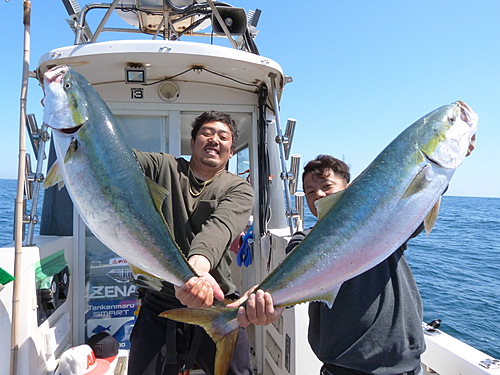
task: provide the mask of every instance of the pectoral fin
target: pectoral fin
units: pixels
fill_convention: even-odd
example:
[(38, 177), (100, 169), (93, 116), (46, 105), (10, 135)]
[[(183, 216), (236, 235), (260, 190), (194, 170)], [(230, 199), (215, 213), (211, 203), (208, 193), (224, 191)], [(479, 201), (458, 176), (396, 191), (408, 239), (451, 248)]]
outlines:
[(64, 164), (69, 164), (73, 162), (73, 159), (75, 151), (78, 149), (78, 143), (77, 139), (73, 137), (69, 145), (64, 158)]
[(58, 190), (61, 190), (64, 185), (64, 181), (62, 175), (60, 166), (58, 161), (56, 160), (51, 167), (46, 176), (43, 182), (42, 187), (44, 189), (46, 189), (56, 184), (57, 182), (58, 186)]
[(428, 214), (425, 218), (424, 221), (424, 225), (426, 230), (426, 234), (428, 237), (437, 219), (439, 211), (441, 199), (441, 196)]
[(403, 194), (403, 199), (405, 199), (411, 196), (420, 192), (426, 188), (429, 185), (430, 181), (427, 177), (427, 173), (428, 165), (425, 165), (424, 168), (419, 171), (408, 187), (404, 195)]

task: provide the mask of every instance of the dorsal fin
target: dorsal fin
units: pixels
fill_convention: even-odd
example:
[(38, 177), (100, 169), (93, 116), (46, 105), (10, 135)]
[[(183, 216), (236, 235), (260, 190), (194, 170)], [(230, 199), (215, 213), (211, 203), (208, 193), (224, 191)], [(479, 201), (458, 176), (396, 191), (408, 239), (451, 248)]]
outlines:
[(343, 195), (345, 190), (343, 190), (322, 198), (316, 201), (315, 204), (317, 209), (318, 215), (318, 219), (320, 220), (325, 216), (326, 216), (333, 206), (335, 206), (338, 201), (342, 196)]
[(424, 220), (424, 225), (426, 230), (426, 234), (428, 237), (437, 219), (439, 211), (441, 199), (441, 197), (440, 197), (429, 213), (427, 215)]
[(64, 185), (64, 181), (62, 175), (60, 166), (58, 160), (56, 160), (51, 167), (46, 176), (43, 182), (42, 187), (44, 189), (46, 189), (56, 184), (57, 182), (58, 186), (58, 190), (61, 190)]

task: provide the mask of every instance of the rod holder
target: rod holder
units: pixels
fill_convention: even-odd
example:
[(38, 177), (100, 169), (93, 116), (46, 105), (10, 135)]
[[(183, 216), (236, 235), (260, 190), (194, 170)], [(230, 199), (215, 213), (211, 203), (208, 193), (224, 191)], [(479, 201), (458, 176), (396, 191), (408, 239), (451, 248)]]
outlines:
[(298, 120), (289, 118), (286, 125), (285, 132), (283, 137), (283, 141), (285, 154), (285, 159), (288, 160), (290, 155), (291, 147), (292, 142), (295, 129), (295, 126), (297, 121)]
[(304, 192), (300, 191), (302, 192), (296, 192), (295, 195), (295, 205), (297, 213), (297, 215), (295, 218), (295, 227), (296, 231), (303, 231), (304, 229), (304, 204), (305, 196)]
[(299, 171), (300, 159), (301, 156), (298, 154), (292, 154), (291, 157), (291, 168), (290, 166), (291, 177), (289, 182), (290, 188), (290, 194), (293, 195), (297, 192), (298, 176)]
[(25, 156), (25, 197), (29, 200), (33, 199), (34, 181), (35, 183), (36, 178), (36, 174), (32, 172), (31, 163), (31, 158), (30, 154), (27, 153)]
[(36, 157), (38, 157), (38, 153), (40, 140), (40, 130), (37, 124), (37, 122), (34, 114), (28, 114), (26, 117), (26, 125), (31, 143), (35, 156)]

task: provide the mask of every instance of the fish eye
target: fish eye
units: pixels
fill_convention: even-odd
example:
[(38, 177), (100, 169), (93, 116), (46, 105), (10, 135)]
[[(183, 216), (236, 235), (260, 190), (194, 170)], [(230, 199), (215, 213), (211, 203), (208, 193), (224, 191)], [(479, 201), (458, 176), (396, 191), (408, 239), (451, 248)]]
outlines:
[(450, 117), (448, 118), (449, 122), (454, 123), (455, 123), (456, 119), (454, 117)]
[(65, 83), (64, 87), (66, 90), (71, 88), (72, 84), (71, 86), (71, 83), (67, 82), (68, 83)]

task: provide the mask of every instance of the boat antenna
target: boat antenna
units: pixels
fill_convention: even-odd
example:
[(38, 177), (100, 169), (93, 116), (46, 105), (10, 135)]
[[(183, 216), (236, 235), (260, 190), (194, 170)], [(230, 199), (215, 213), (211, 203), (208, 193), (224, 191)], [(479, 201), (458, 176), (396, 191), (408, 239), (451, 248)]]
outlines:
[(12, 315), (11, 338), (11, 349), (10, 374), (13, 375), (17, 374), (17, 368), (19, 345), (19, 327), (20, 323), (19, 318), (20, 308), (19, 306), (21, 290), (21, 269), (23, 232), (22, 228), (24, 211), (23, 206), (23, 199), (25, 179), (26, 157), (26, 105), (27, 91), (29, 72), (30, 50), (30, 30), (31, 2), (28, 0), (24, 0), (23, 3), (24, 10), (23, 14), (24, 34), (24, 50), (23, 63), (22, 84), (20, 102), (19, 154), (17, 192), (15, 207), (15, 249), (14, 274)]

